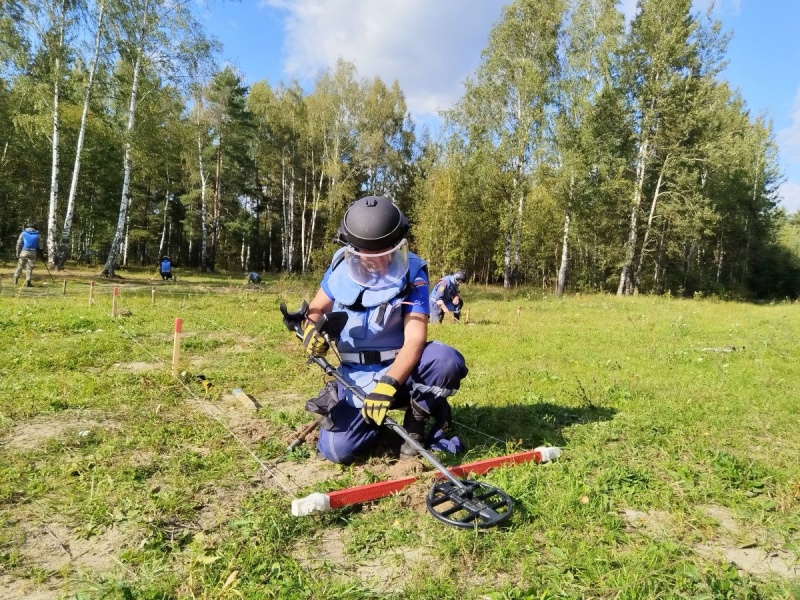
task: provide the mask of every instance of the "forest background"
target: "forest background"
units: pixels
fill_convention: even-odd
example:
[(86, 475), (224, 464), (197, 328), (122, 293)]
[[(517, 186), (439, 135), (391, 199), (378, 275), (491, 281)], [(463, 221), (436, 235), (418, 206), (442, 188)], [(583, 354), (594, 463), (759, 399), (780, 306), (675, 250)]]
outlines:
[(507, 4), (458, 103), (442, 113), (443, 127), (435, 136), (415, 126), (399, 83), (360, 77), (355, 64), (342, 60), (320, 74), (307, 92), (297, 82), (246, 86), (237, 70), (216, 65), (220, 47), (203, 29), (193, 2), (154, 0), (5, 0), (0, 18), (0, 254), (12, 257), (17, 236), (26, 221), (35, 220), (46, 238), (45, 253), (51, 269), (68, 268), (70, 261), (96, 267), (108, 278), (126, 266), (153, 265), (166, 253), (177, 266), (226, 271), (319, 272), (327, 266), (333, 247), (332, 239), (345, 208), (359, 195), (391, 196), (412, 220), (412, 249), (430, 261), (433, 277), (456, 267), (465, 268), (473, 280), (488, 284), (541, 286), (557, 292), (612, 291), (750, 298), (796, 298), (800, 293), (800, 214), (788, 215), (778, 206), (777, 188), (782, 181), (772, 123), (763, 115), (752, 115), (741, 95), (722, 78), (728, 37), (712, 14), (693, 11), (691, 0), (641, 1), (629, 28), (613, 0), (514, 1)]

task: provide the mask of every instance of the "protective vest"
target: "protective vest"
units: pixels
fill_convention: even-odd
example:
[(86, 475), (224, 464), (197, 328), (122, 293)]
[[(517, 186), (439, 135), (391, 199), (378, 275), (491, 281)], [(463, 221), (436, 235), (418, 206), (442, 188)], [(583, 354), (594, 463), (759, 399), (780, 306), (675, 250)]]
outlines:
[[(435, 301), (438, 300), (442, 300), (446, 303), (451, 302), (454, 296), (457, 295), (457, 285), (453, 276), (448, 275), (439, 280), (434, 286), (430, 296), (431, 300)], [(444, 290), (440, 291), (441, 285), (445, 286)]]
[[(414, 253), (409, 253), (409, 269), (405, 279), (385, 289), (374, 290), (360, 286), (350, 278), (343, 254), (344, 249), (340, 249), (334, 256), (327, 280), (327, 286), (334, 299), (333, 311), (346, 311), (348, 318), (337, 343), (339, 353), (348, 353), (368, 351), (400, 350), (404, 341), (404, 324), (402, 304), (411, 290), (411, 285), (421, 273), (427, 274), (427, 264)], [(343, 363), (339, 369), (344, 377), (368, 394), (379, 378), (389, 369), (392, 361), (374, 364), (361, 364)], [(353, 406), (360, 407), (361, 402), (353, 398), (349, 391), (345, 391), (345, 400)]]
[(27, 229), (22, 232), (23, 243), (22, 244), (22, 250), (37, 250), (39, 246), (39, 231)]
[(161, 262), (161, 271), (166, 273), (171, 272), (171, 261), (167, 260), (165, 260)]

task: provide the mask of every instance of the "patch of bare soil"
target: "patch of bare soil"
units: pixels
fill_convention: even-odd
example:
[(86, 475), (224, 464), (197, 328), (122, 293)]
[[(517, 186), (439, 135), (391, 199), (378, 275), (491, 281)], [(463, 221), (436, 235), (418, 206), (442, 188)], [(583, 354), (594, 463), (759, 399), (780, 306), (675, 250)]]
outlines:
[(723, 507), (710, 505), (703, 508), (705, 513), (719, 524), (719, 534), (706, 542), (695, 546), (696, 552), (702, 556), (715, 560), (720, 560), (730, 563), (743, 572), (758, 576), (776, 575), (785, 578), (800, 578), (800, 562), (796, 556), (786, 551), (772, 546), (769, 542), (765, 531), (750, 524), (742, 528), (731, 511)]
[(22, 525), (26, 540), (20, 548), (20, 553), (25, 559), (27, 564), (49, 571), (59, 571), (68, 566), (96, 571), (105, 571), (117, 564), (116, 556), (126, 545), (128, 538), (119, 528), (112, 527), (88, 539), (80, 537), (71, 529), (58, 523), (45, 523), (33, 524), (27, 523)]
[(27, 521), (21, 524), (20, 529), (23, 539), (19, 552), (27, 568), (35, 568), (50, 573), (50, 577), (40, 584), (25, 577), (17, 577), (13, 573), (0, 576), (0, 600), (17, 600), (23, 598), (27, 600), (52, 600), (65, 597), (69, 592), (70, 582), (62, 578), (77, 570), (99, 572), (110, 570), (118, 564), (118, 554), (133, 541), (133, 536), (116, 527), (112, 527), (88, 539), (80, 536), (76, 531), (60, 523), (33, 522)]
[(65, 591), (49, 582), (43, 583), (37, 583), (29, 579), (17, 578), (11, 576), (3, 575), (0, 578), (0, 600), (56, 600), (62, 597)]
[(40, 447), (52, 439), (67, 438), (74, 436), (86, 435), (90, 432), (100, 430), (119, 430), (119, 424), (111, 421), (101, 421), (93, 419), (89, 414), (72, 411), (63, 411), (52, 416), (38, 417), (19, 423), (12, 428), (6, 436), (0, 440), (0, 447), (19, 450), (30, 450)]
[(159, 371), (165, 368), (164, 364), (157, 362), (151, 362), (137, 361), (139, 362), (121, 363), (115, 363), (112, 367), (113, 369), (135, 374)]
[(324, 573), (326, 577), (349, 581), (358, 580), (363, 587), (370, 589), (375, 593), (384, 595), (402, 592), (408, 581), (408, 576), (414, 569), (432, 562), (427, 547), (397, 547), (378, 554), (371, 551), (368, 557), (348, 554), (347, 549), (350, 534), (347, 529), (328, 528), (321, 531), (318, 536), (309, 542), (290, 549), (290, 553), (304, 569), (312, 573), (317, 572)]
[[(730, 563), (742, 572), (756, 576), (778, 576), (786, 578), (800, 578), (800, 562), (796, 556), (782, 549), (775, 547), (769, 540), (769, 535), (767, 531), (752, 524), (740, 525), (733, 512), (723, 507), (710, 505), (701, 508), (702, 512), (715, 523), (710, 529), (704, 541), (693, 545), (695, 552), (706, 559)], [(676, 531), (679, 526), (669, 512), (652, 510), (645, 512), (627, 509), (620, 513), (629, 531), (638, 531), (653, 538), (675, 537), (681, 533)]]
[(674, 536), (675, 525), (670, 514), (665, 511), (650, 510), (646, 512), (639, 511), (631, 509), (625, 509), (621, 515), (627, 524), (626, 530), (630, 532), (637, 530), (642, 531), (648, 535), (657, 538), (670, 537)]

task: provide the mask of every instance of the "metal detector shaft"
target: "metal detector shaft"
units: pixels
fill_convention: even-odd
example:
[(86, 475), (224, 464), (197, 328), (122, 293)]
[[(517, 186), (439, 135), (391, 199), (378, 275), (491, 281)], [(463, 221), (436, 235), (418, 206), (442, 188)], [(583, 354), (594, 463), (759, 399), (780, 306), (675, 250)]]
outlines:
[(454, 485), (462, 489), (467, 489), (463, 483), (450, 473), (448, 469), (440, 462), (435, 457), (435, 456), (426, 449), (418, 442), (398, 423), (388, 416), (384, 419), (384, 424), (390, 429), (399, 435), (413, 448), (437, 469), (445, 477)]
[(49, 269), (47, 258), (43, 255), (45, 254), (40, 250), (40, 254), (45, 267), (50, 277), (52, 283), (56, 282), (55, 281)]
[[(445, 466), (440, 462), (421, 444), (412, 438), (404, 428), (390, 417), (387, 416), (383, 423), (390, 429), (402, 437), (413, 448), (437, 469), (445, 477), (454, 485), (461, 489), (466, 489), (466, 486), (449, 472)], [(358, 387), (351, 384), (323, 357), (311, 356), (310, 360), (314, 362), (322, 368), (326, 374), (331, 376), (339, 383), (353, 394), (357, 398), (363, 402), (366, 394)]]

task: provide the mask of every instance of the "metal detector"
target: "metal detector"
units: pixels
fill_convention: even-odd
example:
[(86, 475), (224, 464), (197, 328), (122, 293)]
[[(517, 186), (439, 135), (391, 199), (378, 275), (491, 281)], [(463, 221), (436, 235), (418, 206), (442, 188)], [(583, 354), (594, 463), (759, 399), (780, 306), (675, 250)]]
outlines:
[(47, 272), (50, 277), (52, 283), (56, 283), (49, 269), (47, 258), (45, 257), (44, 252), (39, 249), (39, 253), (41, 257)]
[[(411, 437), (399, 423), (387, 416), (384, 421), (385, 426), (397, 434), (440, 472), (446, 481), (435, 483), (429, 491), (426, 503), (428, 511), (437, 519), (446, 524), (462, 528), (486, 528), (495, 526), (504, 522), (510, 517), (513, 510), (513, 500), (503, 491), (486, 483), (457, 478), (421, 444)], [(348, 319), (345, 312), (331, 312), (322, 315), (316, 324), (316, 330), (323, 335), (328, 343), (333, 347), (333, 340), (337, 339)], [(360, 388), (349, 383), (324, 357), (310, 356), (308, 362), (316, 363), (326, 374), (332, 377), (357, 398), (363, 401), (366, 395)], [(294, 313), (288, 313), (285, 303), (281, 303), (280, 307), (286, 327), (302, 339), (302, 323), (308, 307), (304, 300), (300, 309)]]

